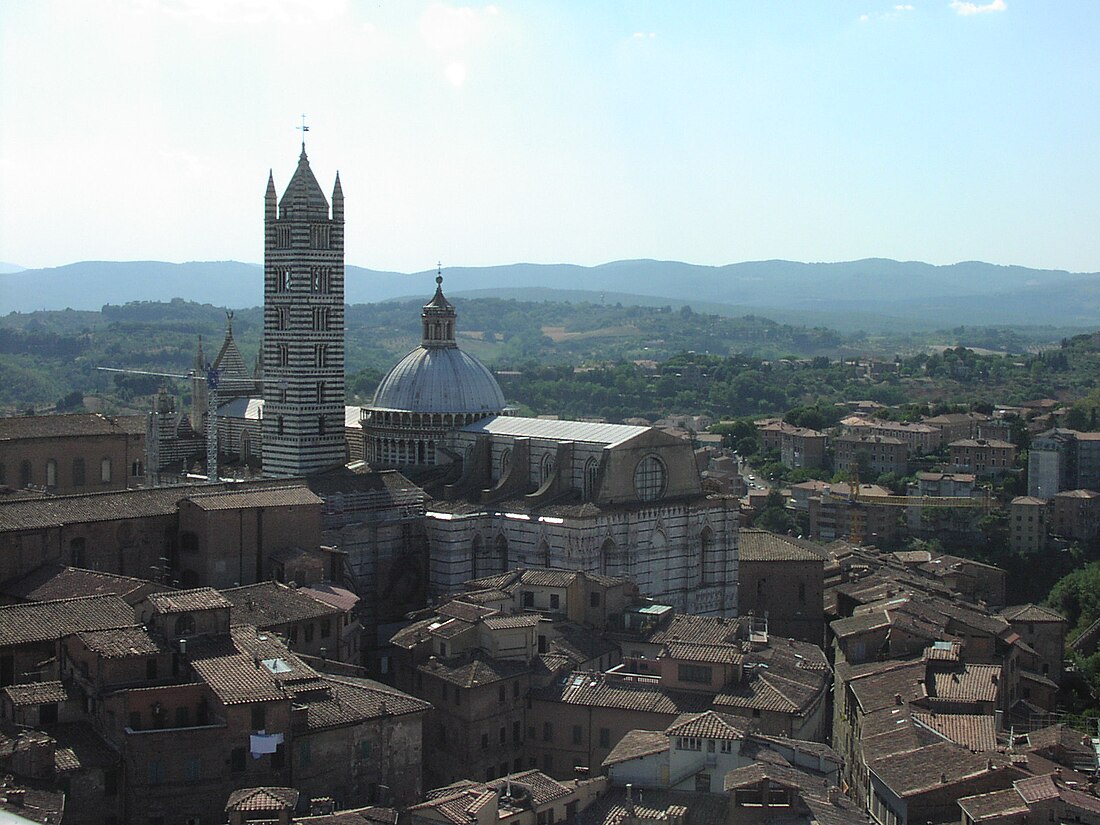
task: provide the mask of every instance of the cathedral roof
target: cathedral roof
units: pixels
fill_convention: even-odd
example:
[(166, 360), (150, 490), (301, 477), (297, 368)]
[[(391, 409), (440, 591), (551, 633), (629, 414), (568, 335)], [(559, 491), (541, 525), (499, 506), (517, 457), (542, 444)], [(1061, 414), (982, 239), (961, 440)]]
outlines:
[(431, 413), (501, 413), (505, 406), (505, 400), (499, 385), (489, 369), (476, 358), (456, 348), (425, 347), (421, 346), (408, 353), (380, 382), (371, 405), (371, 409)]
[(279, 204), (279, 214), (281, 219), (314, 219), (327, 220), (329, 216), (329, 207), (328, 202), (311, 169), (303, 146), (298, 165)]

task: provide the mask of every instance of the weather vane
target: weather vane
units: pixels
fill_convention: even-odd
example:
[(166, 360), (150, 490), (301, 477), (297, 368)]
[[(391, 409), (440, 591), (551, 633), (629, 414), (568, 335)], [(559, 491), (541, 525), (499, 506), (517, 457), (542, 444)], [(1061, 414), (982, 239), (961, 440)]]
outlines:
[(306, 114), (301, 114), (302, 121), (302, 125), (299, 127), (295, 127), (302, 132), (302, 148), (303, 154), (305, 151), (305, 133), (309, 131), (309, 127), (306, 123)]

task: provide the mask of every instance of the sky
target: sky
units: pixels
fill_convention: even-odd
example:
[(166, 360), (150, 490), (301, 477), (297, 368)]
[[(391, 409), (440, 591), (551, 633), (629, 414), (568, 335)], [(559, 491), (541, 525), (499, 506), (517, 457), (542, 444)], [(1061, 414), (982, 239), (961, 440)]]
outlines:
[(587, 0), (471, 4), (401, 0), (4, 0), (0, 5), (0, 261), (27, 267), (55, 266), (83, 260), (262, 260), (262, 206), (269, 170), (281, 194), (296, 166), (305, 114), (307, 153), (322, 188), (329, 193), (339, 170), (346, 201), (346, 263), (402, 272), (526, 262), (593, 265), (620, 259), (652, 258), (715, 265), (753, 260), (841, 261), (877, 257), (945, 264), (967, 260), (1075, 271), (1100, 271), (1100, 3), (1090, 1), (954, 0), (792, 2)]

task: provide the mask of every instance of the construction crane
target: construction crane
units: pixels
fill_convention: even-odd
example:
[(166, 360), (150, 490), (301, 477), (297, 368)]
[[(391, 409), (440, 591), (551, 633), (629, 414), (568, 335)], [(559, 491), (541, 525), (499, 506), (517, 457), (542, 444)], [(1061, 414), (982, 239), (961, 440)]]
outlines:
[[(207, 458), (207, 478), (210, 483), (219, 482), (217, 452), (218, 454), (217, 421), (219, 371), (208, 364), (205, 370), (205, 378), (207, 385), (207, 418), (205, 427)], [(100, 371), (123, 374), (140, 375), (179, 379), (195, 379), (200, 374), (195, 370), (191, 370), (186, 374), (176, 374), (130, 369), (103, 367), (96, 367)], [(151, 451), (148, 463), (155, 471), (159, 466), (159, 441), (154, 440), (154, 444), (149, 447)], [(156, 453), (151, 452), (156, 447)]]

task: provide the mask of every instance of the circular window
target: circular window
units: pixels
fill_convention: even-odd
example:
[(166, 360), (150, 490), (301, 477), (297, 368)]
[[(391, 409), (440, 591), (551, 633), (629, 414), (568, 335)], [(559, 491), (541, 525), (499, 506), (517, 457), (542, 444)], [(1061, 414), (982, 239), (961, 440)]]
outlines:
[(644, 501), (651, 501), (661, 498), (664, 494), (667, 482), (667, 472), (664, 464), (657, 456), (651, 455), (642, 459), (636, 467), (634, 474), (634, 487), (639, 498)]

